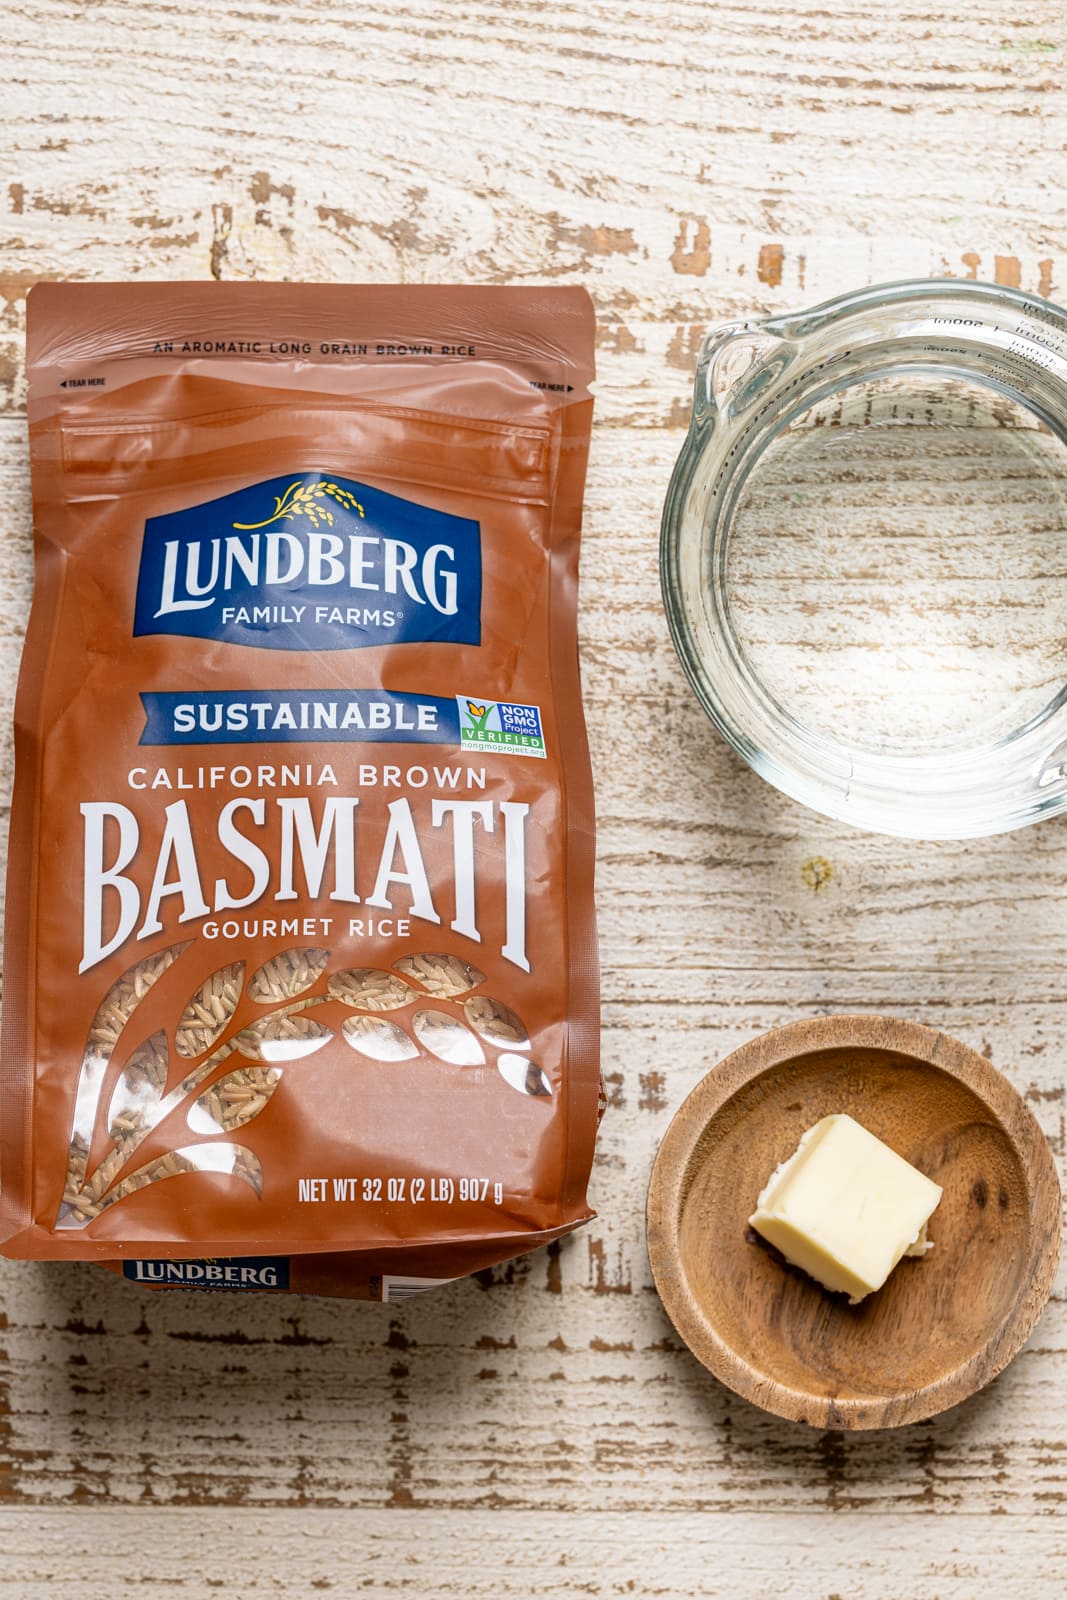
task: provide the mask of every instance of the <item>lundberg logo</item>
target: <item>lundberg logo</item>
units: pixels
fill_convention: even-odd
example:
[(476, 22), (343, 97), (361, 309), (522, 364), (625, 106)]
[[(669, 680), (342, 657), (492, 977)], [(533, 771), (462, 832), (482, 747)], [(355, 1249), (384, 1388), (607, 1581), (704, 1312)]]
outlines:
[(248, 1257), (193, 1260), (140, 1259), (126, 1260), (123, 1264), (123, 1275), (131, 1281), (149, 1283), (160, 1286), (223, 1290), (289, 1289), (289, 1257)]
[(265, 481), (210, 502), (146, 520), (136, 599), (134, 635), (185, 635), (262, 648), (305, 650), (344, 649), (417, 641), (480, 644), (481, 554), (479, 525), (323, 471)]

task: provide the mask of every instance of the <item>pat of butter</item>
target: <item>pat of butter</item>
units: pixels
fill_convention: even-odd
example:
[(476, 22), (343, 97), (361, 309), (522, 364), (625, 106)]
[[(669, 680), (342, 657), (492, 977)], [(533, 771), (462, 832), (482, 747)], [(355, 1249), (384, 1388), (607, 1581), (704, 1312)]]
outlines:
[(847, 1114), (833, 1114), (822, 1119), (804, 1134), (796, 1151), (770, 1177), (749, 1220), (752, 1227), (789, 1260), (831, 1291), (846, 1292), (854, 1304), (881, 1287), (904, 1254), (921, 1255), (932, 1246), (926, 1238), (926, 1223), (942, 1197), (942, 1189)]

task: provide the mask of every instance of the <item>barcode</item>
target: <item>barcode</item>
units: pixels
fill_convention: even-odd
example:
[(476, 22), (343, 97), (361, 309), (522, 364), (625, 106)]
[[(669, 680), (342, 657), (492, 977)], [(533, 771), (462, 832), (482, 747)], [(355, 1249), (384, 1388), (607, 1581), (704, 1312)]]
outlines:
[(383, 1275), (381, 1298), (383, 1302), (396, 1303), (454, 1280), (446, 1278), (410, 1277)]

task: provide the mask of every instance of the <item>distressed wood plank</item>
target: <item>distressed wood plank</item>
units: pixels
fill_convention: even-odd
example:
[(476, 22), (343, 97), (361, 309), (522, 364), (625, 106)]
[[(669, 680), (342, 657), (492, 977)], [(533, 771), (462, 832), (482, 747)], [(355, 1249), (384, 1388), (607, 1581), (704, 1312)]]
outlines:
[(950, 1534), (918, 1517), (870, 1518), (843, 1510), (833, 1517), (831, 1539), (821, 1518), (805, 1514), (737, 1514), (729, 1520), (697, 1514), (631, 1516), (529, 1513), (469, 1513), (459, 1518), (442, 1513), (238, 1512), (229, 1514), (223, 1535), (213, 1514), (145, 1508), (97, 1511), (91, 1521), (73, 1509), (21, 1512), (7, 1518), (7, 1539), (0, 1588), (4, 1600), (20, 1600), (46, 1592), (67, 1569), (78, 1572), (78, 1594), (89, 1600), (149, 1590), (188, 1600), (213, 1600), (221, 1591), (252, 1597), (279, 1593), (365, 1595), (370, 1600), (409, 1595), (462, 1596), (464, 1600), (528, 1600), (534, 1580), (539, 1593), (566, 1597), (701, 1595), (710, 1600), (733, 1600), (742, 1581), (745, 1600), (779, 1600), (785, 1592), (832, 1600), (845, 1584), (851, 1600), (970, 1600), (982, 1589), (1008, 1600), (1056, 1594), (1062, 1573), (1062, 1549), (1054, 1532), (1038, 1523), (1024, 1530), (995, 1519), (961, 1518)]
[[(252, 2), (224, 19), (204, 0), (179, 9), (108, 1), (87, 11), (64, 0), (17, 0), (9, 20), (7, 134), (12, 162), (0, 213), (8, 235), (0, 277), (8, 302), (0, 373), (9, 404), (19, 404), (18, 334), (23, 287), (37, 276), (288, 277), (347, 280), (538, 279), (586, 282), (601, 309), (601, 429), (627, 416), (653, 426), (681, 413), (694, 347), (709, 320), (793, 307), (864, 282), (927, 274), (983, 277), (1062, 297), (1067, 228), (1047, 182), (1066, 128), (1060, 71), (1067, 32), (1057, 6), (971, 0), (959, 15), (903, 11), (873, 20), (863, 0), (717, 7), (713, 19), (699, 0), (657, 6), (565, 3), (548, 14), (534, 1), (442, 9), (431, 0), (388, 4), (351, 18), (314, 4), (285, 9), (285, 73), (277, 73), (276, 8)], [(47, 48), (58, 28), (65, 50)]]
[[(632, 1228), (612, 1236), (595, 1227), (551, 1257), (535, 1257), (395, 1314), (374, 1307), (249, 1299), (238, 1306), (176, 1293), (152, 1299), (88, 1265), (24, 1267), (18, 1280), (17, 1323), (6, 1330), (6, 1503), (246, 1505), (485, 1508), (717, 1511), (855, 1508), (875, 1512), (997, 1514), (1020, 1522), (1057, 1513), (1067, 1452), (1053, 1402), (1067, 1377), (1067, 1327), (1062, 1290), (1028, 1348), (990, 1390), (932, 1423), (865, 1440), (798, 1429), (761, 1413), (714, 1383), (680, 1346), (648, 1285), (644, 1255)], [(15, 1311), (8, 1271), (4, 1298)]]

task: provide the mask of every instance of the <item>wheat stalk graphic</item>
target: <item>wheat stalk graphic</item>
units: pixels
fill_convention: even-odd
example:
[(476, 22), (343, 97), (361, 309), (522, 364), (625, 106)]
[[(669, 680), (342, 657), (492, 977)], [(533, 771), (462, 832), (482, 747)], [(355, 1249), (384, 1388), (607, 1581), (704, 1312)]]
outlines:
[[(165, 1028), (146, 1036), (128, 1053), (101, 1120), (103, 1092), (113, 1056), (146, 997), (187, 946), (184, 942), (142, 960), (121, 976), (106, 994), (90, 1026), (78, 1081), (63, 1196), (56, 1221), (59, 1230), (83, 1229), (101, 1214), (149, 1184), (185, 1173), (213, 1173), (240, 1178), (260, 1196), (264, 1177), (258, 1155), (229, 1137), (261, 1114), (280, 1084), (284, 1066), (313, 1054), (338, 1035), (310, 1012), (334, 1000), (348, 1011), (339, 1034), (356, 1055), (373, 1062), (403, 1062), (426, 1056), (459, 1067), (481, 1067), (492, 1058), (502, 1079), (517, 1092), (542, 1099), (553, 1094), (546, 1074), (530, 1059), (526, 1024), (502, 1002), (475, 992), (485, 976), (455, 955), (431, 953), (399, 958), (394, 969), (347, 969), (326, 974), (331, 952), (316, 947), (284, 950), (260, 967), (246, 983), (244, 962), (235, 962), (210, 974), (189, 997), (170, 1039)], [(131, 1171), (130, 1162), (146, 1139), (171, 1117), (197, 1139), (180, 1143)], [(110, 1146), (91, 1173), (88, 1162), (102, 1122)], [(238, 1028), (233, 1021), (243, 1000), (263, 1010)], [(186, 1073), (172, 1089), (167, 1088), (176, 1061), (186, 1062)], [(405, 1013), (408, 1030), (383, 1012)], [(308, 993), (325, 977), (325, 994)]]
[(280, 520), (292, 521), (303, 516), (315, 527), (323, 523), (333, 527), (334, 513), (322, 502), (328, 497), (347, 510), (355, 513), (362, 519), (365, 515), (364, 509), (351, 492), (331, 481), (321, 480), (316, 483), (306, 483), (296, 479), (280, 496), (274, 496), (275, 510), (271, 516), (257, 523), (233, 522), (234, 529), (248, 531), (267, 527)]

